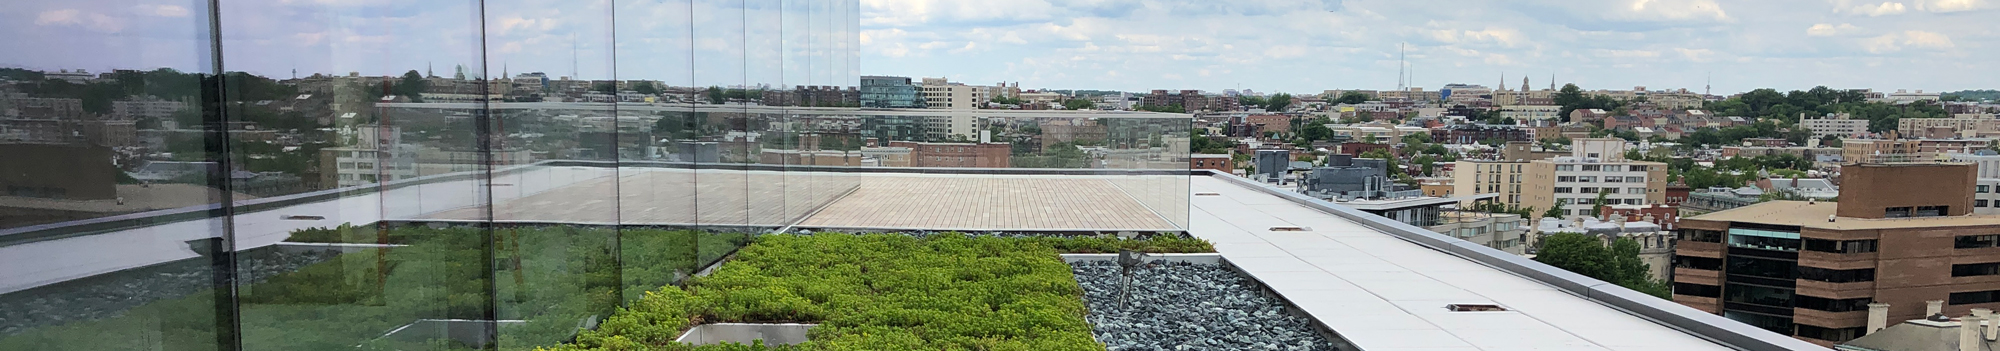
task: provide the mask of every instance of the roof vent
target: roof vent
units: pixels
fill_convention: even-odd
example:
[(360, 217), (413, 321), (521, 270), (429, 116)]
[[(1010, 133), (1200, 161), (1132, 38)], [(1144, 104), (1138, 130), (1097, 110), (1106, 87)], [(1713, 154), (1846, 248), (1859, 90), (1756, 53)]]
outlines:
[(1498, 305), (1492, 304), (1449, 304), (1445, 307), (1450, 311), (1457, 312), (1477, 312), (1500, 311), (1507, 311), (1507, 309)]
[(1269, 231), (1278, 232), (1290, 232), (1305, 231), (1309, 231), (1309, 228), (1304, 227), (1290, 226), (1281, 226), (1279, 227), (1273, 227), (1269, 228)]
[(1209, 192), (1200, 192), (1193, 194), (1196, 196), (1217, 196), (1221, 195), (1219, 193)]

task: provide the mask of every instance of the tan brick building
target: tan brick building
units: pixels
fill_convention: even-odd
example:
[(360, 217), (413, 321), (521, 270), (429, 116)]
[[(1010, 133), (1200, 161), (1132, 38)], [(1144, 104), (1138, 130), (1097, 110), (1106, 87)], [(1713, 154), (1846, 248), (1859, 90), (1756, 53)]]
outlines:
[(1975, 174), (1972, 164), (1866, 164), (1844, 166), (1840, 202), (1771, 201), (1681, 220), (1675, 258), (1674, 301), (1828, 347), (1873, 332), (1868, 329), (1870, 302), (1888, 304), (1879, 320), (1896, 321), (1924, 318), (1927, 301), (1945, 301), (1941, 313), (1961, 316), (1973, 308), (2000, 308), (2000, 215), (1971, 215)]

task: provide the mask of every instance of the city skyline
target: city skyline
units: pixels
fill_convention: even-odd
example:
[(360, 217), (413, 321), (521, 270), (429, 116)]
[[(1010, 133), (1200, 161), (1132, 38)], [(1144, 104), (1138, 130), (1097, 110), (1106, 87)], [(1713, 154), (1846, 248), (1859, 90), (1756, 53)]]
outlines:
[[(798, 9), (792, 1), (616, 3), (621, 21), (608, 21), (609, 2), (567, 7), (545, 0), (486, 1), (486, 42), (473, 39), (480, 21), (433, 14), (467, 12), (449, 5), (366, 2), (350, 4), (224, 4), (222, 26), (224, 68), (278, 78), (315, 73), (393, 75), (427, 66), (448, 78), (458, 64), (493, 75), (538, 71), (584, 79), (661, 80), (673, 85), (853, 85), (826, 81), (856, 70), (861, 74), (948, 78), (969, 83), (1022, 82), (1024, 88), (1123, 90), (1245, 88), (1268, 92), (1314, 93), (1327, 89), (1392, 89), (1401, 70), (1414, 78), (1410, 85), (1433, 88), (1452, 83), (1516, 86), (1523, 76), (1537, 89), (1572, 82), (1589, 89), (1685, 89), (1726, 94), (1760, 88), (1789, 90), (1819, 87), (1947, 91), (1992, 88), (1968, 74), (1997, 33), (1972, 23), (1995, 8), (1991, 1), (1970, 1), (1721, 3), (1706, 1), (1650, 1), (1620, 4), (1472, 3), (1446, 9), (1412, 8), (1371, 1), (1272, 2), (1222, 5), (1148, 1), (1066, 4), (867, 1), (850, 10), (861, 28), (847, 28), (845, 21), (807, 22), (805, 16), (765, 16)], [(203, 8), (163, 4), (90, 7), (85, 3), (35, 3), (0, 12), (6, 31), (24, 34), (1, 65), (50, 70), (130, 68), (135, 61), (198, 72), (207, 68)], [(784, 40), (858, 46), (856, 57), (768, 54)], [(252, 13), (317, 13), (331, 9), (395, 15), (334, 21), (316, 16), (245, 16)], [(788, 28), (823, 28), (860, 34), (850, 43), (782, 32)], [(742, 28), (740, 38), (703, 38), (704, 28)], [(625, 13), (662, 13), (671, 8), (698, 15), (627, 18)], [(609, 46), (614, 27), (620, 42), (663, 44), (620, 46), (614, 59)], [(1398, 67), (1398, 46), (1407, 44), (1407, 67)], [(691, 39), (694, 51), (662, 49)], [(669, 69), (690, 62), (696, 68), (685, 72)]]

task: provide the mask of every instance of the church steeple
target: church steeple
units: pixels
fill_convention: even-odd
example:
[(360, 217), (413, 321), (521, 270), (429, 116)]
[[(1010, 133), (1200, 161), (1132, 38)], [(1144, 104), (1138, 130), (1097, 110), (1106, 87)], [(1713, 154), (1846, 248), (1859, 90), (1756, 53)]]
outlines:
[(1523, 80), (1520, 92), (1527, 92), (1531, 90), (1529, 83), (1529, 78), (1524, 75)]

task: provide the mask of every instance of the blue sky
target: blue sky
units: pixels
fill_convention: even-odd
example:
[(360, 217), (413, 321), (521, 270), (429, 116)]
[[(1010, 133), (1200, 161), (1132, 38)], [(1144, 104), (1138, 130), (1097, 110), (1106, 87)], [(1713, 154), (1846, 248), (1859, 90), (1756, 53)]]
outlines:
[[(474, 1), (296, 0), (222, 1), (224, 60), (226, 68), (285, 78), (292, 71), (385, 75), (430, 66), (447, 77), (457, 65), (514, 73), (540, 71), (589, 79), (661, 79), (673, 84), (849, 84), (855, 74), (943, 77), (975, 84), (1019, 81), (1024, 88), (1248, 90), (1316, 93), (1327, 88), (1387, 89), (1396, 86), (1398, 44), (1406, 44), (1415, 85), (1434, 88), (1447, 83), (1497, 84), (1504, 73), (1511, 88), (1525, 75), (1536, 88), (1547, 87), (1551, 76), (1592, 89), (1686, 88), (1698, 91), (1711, 74), (1716, 93), (1762, 88), (1799, 89), (1820, 85), (1849, 88), (1951, 90), (2000, 87), (1990, 66), (2000, 55), (2000, 32), (1990, 19), (2000, 17), (2000, 0), (1594, 0), (1432, 1), (1354, 0), (1098, 0), (1064, 1), (861, 0), (857, 2), (806, 0), (486, 0), (482, 19)], [(0, 8), (0, 65), (43, 69), (178, 68), (197, 71), (207, 67), (205, 0), (28, 0)]]

